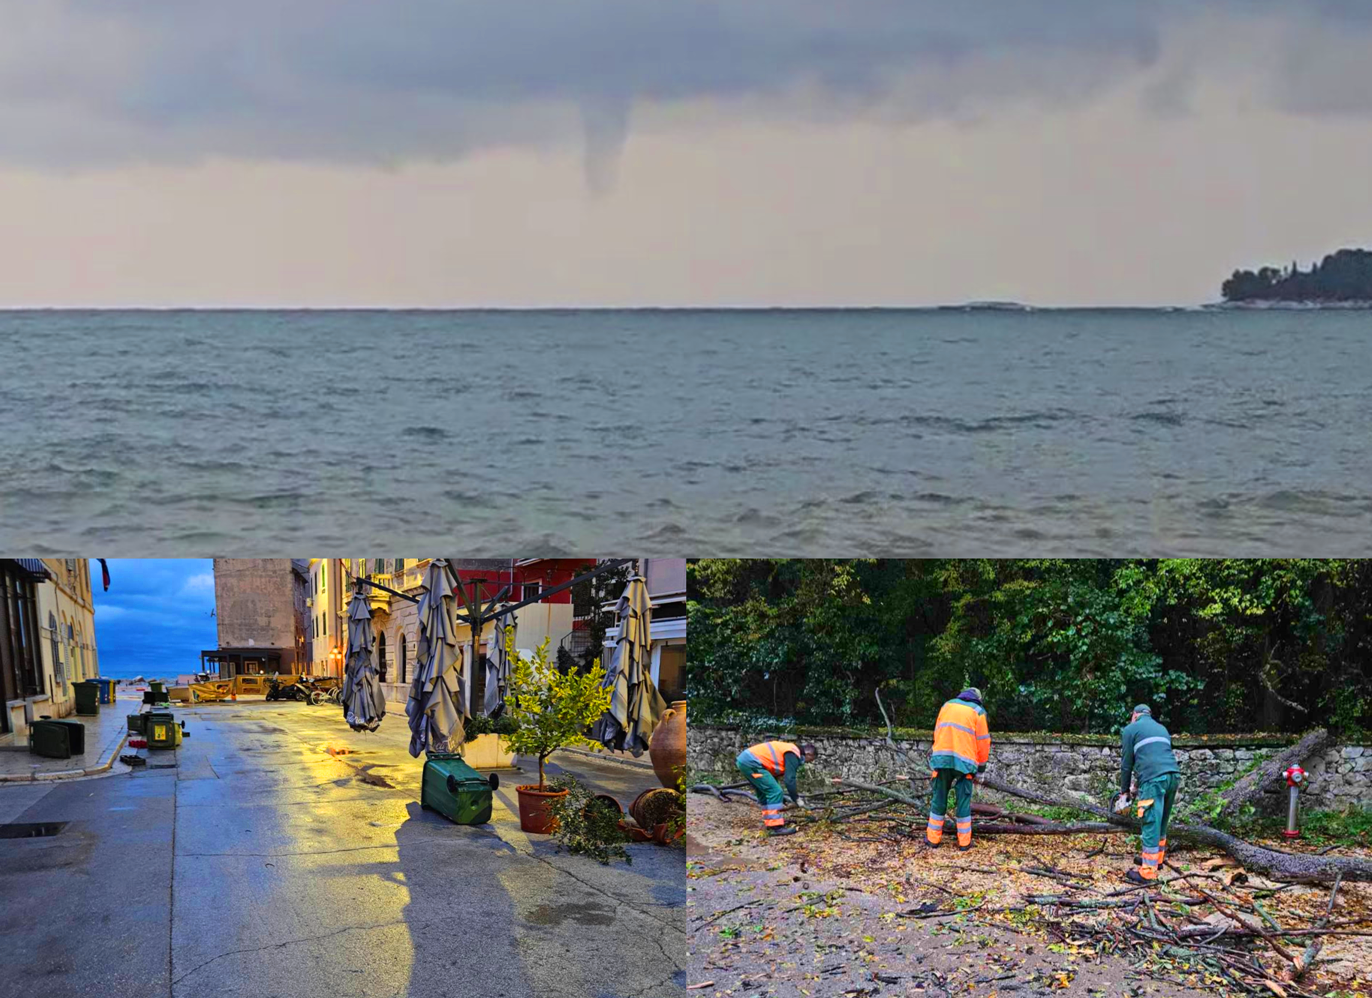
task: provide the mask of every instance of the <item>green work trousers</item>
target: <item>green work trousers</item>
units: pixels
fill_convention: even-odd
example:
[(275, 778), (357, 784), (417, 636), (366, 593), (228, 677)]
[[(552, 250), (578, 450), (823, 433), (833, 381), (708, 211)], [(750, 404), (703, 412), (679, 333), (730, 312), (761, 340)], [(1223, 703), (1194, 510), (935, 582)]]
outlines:
[(783, 811), (784, 795), (782, 786), (751, 752), (745, 750), (736, 758), (736, 765), (754, 791), (762, 810), (762, 821), (765, 828), (777, 828), (784, 825)]
[(930, 845), (938, 845), (941, 840), (950, 789), (955, 796), (955, 813), (958, 843), (962, 847), (970, 846), (972, 837), (971, 820), (971, 806), (973, 790), (971, 775), (949, 768), (936, 769), (932, 784), (931, 807), (926, 835)]
[(1137, 816), (1142, 822), (1141, 874), (1147, 879), (1155, 879), (1166, 857), (1166, 838), (1176, 793), (1180, 782), (1179, 774), (1171, 773), (1152, 779), (1139, 787), (1136, 800)]

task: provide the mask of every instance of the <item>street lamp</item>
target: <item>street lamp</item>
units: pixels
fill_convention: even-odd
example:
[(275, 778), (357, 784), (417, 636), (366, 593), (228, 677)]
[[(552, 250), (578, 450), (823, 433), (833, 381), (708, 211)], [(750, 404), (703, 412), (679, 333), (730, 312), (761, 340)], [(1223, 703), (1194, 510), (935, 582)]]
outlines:
[(335, 676), (341, 676), (341, 664), (342, 654), (339, 647), (335, 645), (328, 656), (330, 664), (331, 674)]

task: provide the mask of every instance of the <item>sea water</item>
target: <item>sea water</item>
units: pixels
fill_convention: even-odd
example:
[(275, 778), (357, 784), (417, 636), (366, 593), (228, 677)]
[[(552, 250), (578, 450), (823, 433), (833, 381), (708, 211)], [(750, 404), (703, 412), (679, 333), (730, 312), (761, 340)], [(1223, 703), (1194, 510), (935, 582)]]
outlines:
[(914, 310), (570, 311), (64, 311), (0, 313), (0, 423), (4, 428), (5, 479), (0, 484), (0, 550), (95, 555), (341, 553), (768, 555), (790, 554), (1115, 555), (1146, 553), (1347, 555), (1372, 553), (1372, 313), (1123, 310), (967, 311)]

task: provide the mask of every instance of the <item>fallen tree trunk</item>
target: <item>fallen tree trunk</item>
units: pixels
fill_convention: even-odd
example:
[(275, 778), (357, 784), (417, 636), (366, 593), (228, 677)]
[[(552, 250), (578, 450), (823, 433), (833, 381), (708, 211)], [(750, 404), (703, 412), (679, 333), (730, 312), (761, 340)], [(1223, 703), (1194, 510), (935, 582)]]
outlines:
[(1237, 814), (1244, 805), (1251, 803), (1275, 783), (1284, 779), (1284, 771), (1291, 766), (1301, 763), (1324, 749), (1331, 739), (1326, 729), (1320, 728), (1306, 734), (1298, 743), (1271, 759), (1265, 761), (1252, 772), (1242, 778), (1223, 794), (1227, 802), (1218, 814), (1224, 818)]
[[(1330, 882), (1341, 876), (1345, 880), (1372, 881), (1372, 861), (1304, 854), (1288, 853), (1257, 846), (1208, 826), (1177, 823), (1169, 827), (1169, 840), (1184, 837), (1219, 849), (1234, 857), (1247, 869), (1276, 880), (1304, 882)], [(1102, 817), (1112, 825), (1138, 830), (1139, 822), (1083, 801), (1058, 799), (1018, 788), (993, 777), (982, 777), (984, 785), (997, 791), (1045, 805), (1070, 808)]]
[(1088, 822), (1070, 823), (1024, 824), (991, 822), (974, 826), (977, 835), (1009, 834), (1020, 835), (1056, 835), (1086, 833), (1125, 833), (1128, 829), (1107, 823)]

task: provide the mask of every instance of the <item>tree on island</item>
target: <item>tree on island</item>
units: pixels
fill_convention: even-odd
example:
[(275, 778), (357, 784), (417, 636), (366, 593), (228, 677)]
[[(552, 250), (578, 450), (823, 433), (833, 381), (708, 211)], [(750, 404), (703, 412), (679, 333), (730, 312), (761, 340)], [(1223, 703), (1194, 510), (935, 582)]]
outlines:
[(1342, 249), (1312, 265), (1310, 271), (1301, 271), (1294, 262), (1289, 270), (1264, 266), (1257, 271), (1239, 270), (1223, 283), (1221, 289), (1224, 300), (1233, 302), (1250, 301), (1307, 301), (1311, 302), (1372, 301), (1372, 251), (1359, 249)]

